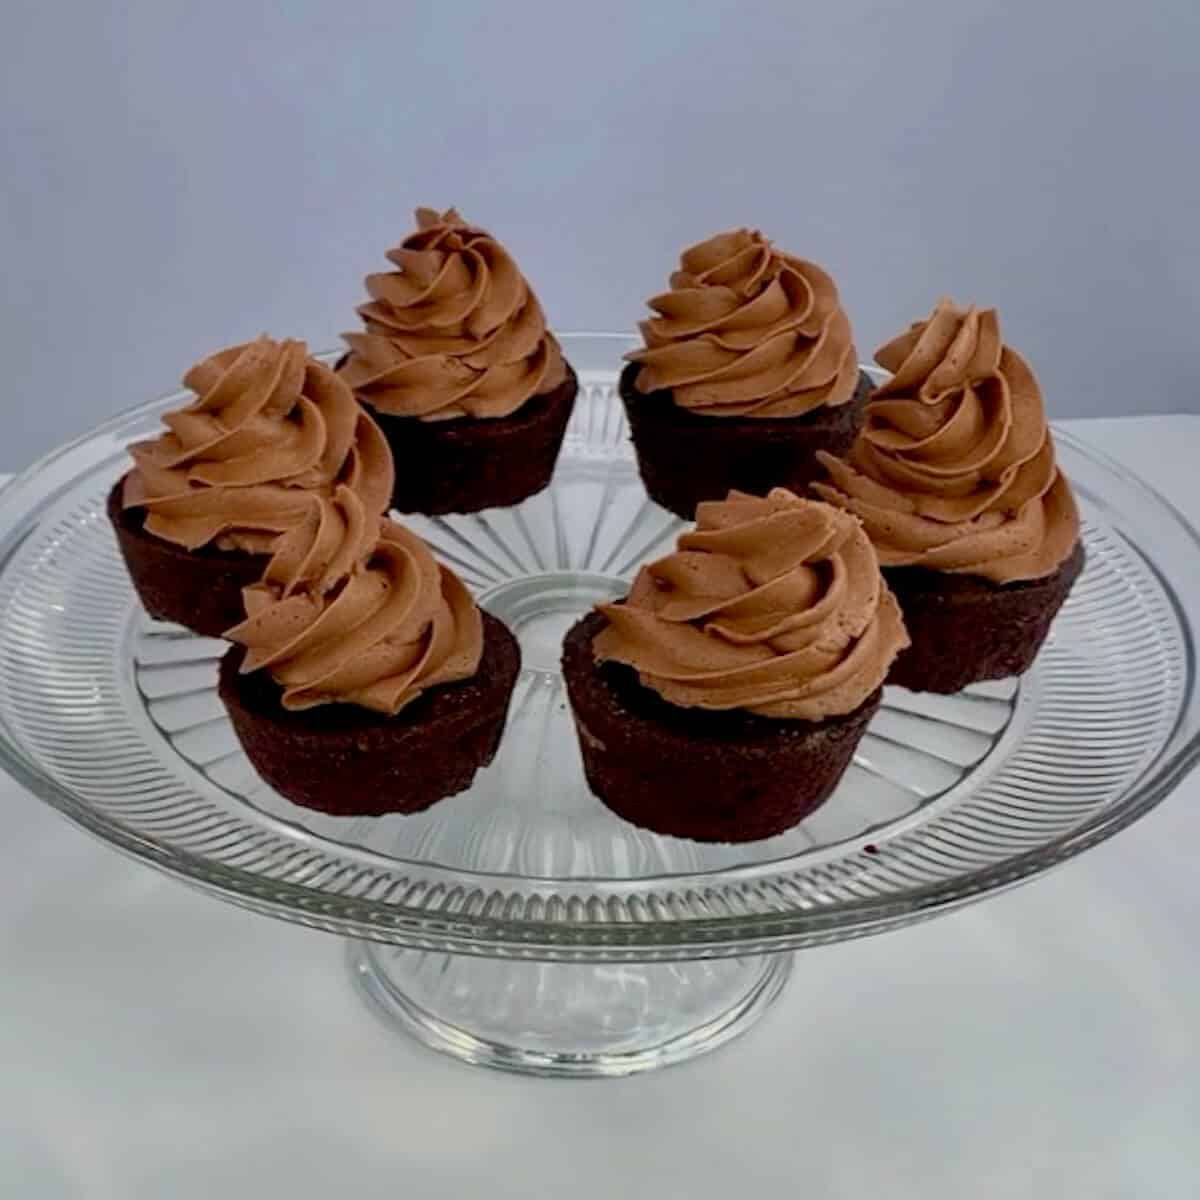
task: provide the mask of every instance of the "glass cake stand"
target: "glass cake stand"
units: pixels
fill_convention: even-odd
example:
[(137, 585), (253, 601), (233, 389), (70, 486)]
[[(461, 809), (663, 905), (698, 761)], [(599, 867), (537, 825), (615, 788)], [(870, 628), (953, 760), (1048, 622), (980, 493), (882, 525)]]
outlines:
[(1193, 638), (1200, 598), (1200, 542), (1165, 500), (1092, 450), (1060, 433), (1060, 458), (1081, 499), (1088, 563), (1031, 673), (943, 698), (890, 689), (836, 795), (794, 830), (769, 840), (738, 846), (705, 845), (648, 834), (614, 817), (586, 788), (559, 668), (561, 635), (591, 604), (623, 594), (637, 566), (668, 549), (682, 523), (646, 499), (636, 473), (614, 384), (626, 336), (567, 334), (562, 342), (581, 379), (579, 397), (552, 488), (513, 509), (409, 522), (520, 637), (524, 660), (500, 754), (469, 790), (413, 817), (328, 818), (288, 804), (257, 778), (239, 748), (214, 689), (221, 644), (148, 619), (136, 600), (105, 517), (105, 493), (127, 465), (126, 443), (154, 432), (181, 395), (139, 406), (43, 460), (0, 493), (0, 766), (71, 820), (135, 859), (245, 908), (344, 936), (356, 985), (383, 1018), (441, 1051), (472, 1062), (545, 1075), (620, 1075), (679, 1061), (718, 1046), (748, 1028), (781, 993), (796, 950), (889, 930), (962, 906), (1032, 877), (1111, 836), (1158, 804), (1196, 760), (1200, 741)]

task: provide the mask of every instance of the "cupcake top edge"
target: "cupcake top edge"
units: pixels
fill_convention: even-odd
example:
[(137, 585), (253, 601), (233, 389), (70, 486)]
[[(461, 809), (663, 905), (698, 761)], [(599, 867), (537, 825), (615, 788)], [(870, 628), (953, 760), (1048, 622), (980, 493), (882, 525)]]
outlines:
[(839, 509), (778, 488), (761, 498), (732, 490), (725, 500), (701, 503), (695, 529), (680, 536), (675, 552), (642, 568), (625, 603), (600, 606), (609, 623), (592, 641), (596, 662), (619, 662), (634, 669), (642, 683), (676, 706), (718, 710), (740, 709), (771, 718), (817, 721), (854, 712), (880, 688), (896, 655), (909, 644), (898, 607), (882, 578), (874, 552), (859, 522)]

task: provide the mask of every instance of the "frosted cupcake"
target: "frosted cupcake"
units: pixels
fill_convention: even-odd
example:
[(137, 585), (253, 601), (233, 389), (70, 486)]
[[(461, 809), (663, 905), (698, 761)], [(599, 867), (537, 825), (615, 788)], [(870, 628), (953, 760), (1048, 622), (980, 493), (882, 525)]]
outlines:
[(961, 308), (943, 299), (928, 317), (877, 351), (877, 361), (894, 374), (872, 397), (863, 433), (845, 459), (823, 456), (829, 479), (813, 490), (861, 520), (876, 549), (887, 580), (903, 609), (912, 644), (896, 661), (890, 681), (915, 690), (950, 693), (976, 682), (1021, 674), (1032, 664), (1084, 563), (1077, 506), (1070, 487), (1057, 464), (1039, 386), (1027, 361), (1003, 342), (995, 309)]
[(696, 530), (680, 537), (676, 552), (643, 568), (625, 602), (602, 606), (567, 633), (562, 664), (589, 784), (606, 806), (641, 827), (698, 840), (736, 842), (769, 837), (797, 823), (832, 794), (880, 701), (882, 684), (895, 656), (908, 643), (896, 603), (881, 578), (874, 552), (858, 521), (835, 508), (777, 489), (764, 498), (738, 493), (699, 505)]
[(337, 369), (379, 423), (391, 447), (397, 466), (393, 504), (399, 511), (432, 514), (474, 511), (517, 503), (548, 486), (573, 406), (578, 383), (547, 326), (540, 304), (509, 254), (489, 233), (468, 224), (454, 211), (416, 210), (418, 229), (387, 255), (397, 270), (367, 276), (370, 301), (358, 309), (366, 330), (344, 335), (350, 350)]
[(296, 804), (337, 815), (415, 812), (469, 786), (477, 770), (491, 761), (498, 747), (520, 662), (518, 643), (502, 622), (478, 609), (464, 585), (450, 569), (437, 563), (423, 540), (393, 521), (370, 521), (353, 493), (343, 488), (333, 500), (315, 500), (306, 521), (281, 540), (261, 582), (245, 591), (246, 618), (225, 634), (235, 645), (221, 662), (219, 689), (240, 742), (259, 775)]
[(655, 315), (640, 324), (646, 347), (631, 354), (620, 384), (643, 482), (654, 501), (690, 520), (699, 501), (723, 498), (731, 488), (762, 495), (776, 485), (800, 492), (821, 473), (816, 452), (845, 453), (855, 438), (871, 380), (859, 370), (850, 325), (831, 276), (815, 264), (780, 251), (758, 232), (742, 229), (717, 235), (683, 252), (668, 291), (648, 301)]
[(341, 486), (355, 493), (363, 510), (377, 519), (385, 510), (392, 491), (392, 465), (385, 440), (342, 380), (308, 354), (304, 341), (263, 338), (217, 352), (188, 371), (183, 382), (196, 394), (193, 402), (162, 417), (167, 432), (129, 447), (135, 464), (109, 494), (108, 510), (126, 566), (145, 609), (156, 618), (177, 623), (206, 636), (217, 636), (242, 618), (242, 589), (260, 580), (277, 538), (309, 513), (312, 492), (328, 497)]

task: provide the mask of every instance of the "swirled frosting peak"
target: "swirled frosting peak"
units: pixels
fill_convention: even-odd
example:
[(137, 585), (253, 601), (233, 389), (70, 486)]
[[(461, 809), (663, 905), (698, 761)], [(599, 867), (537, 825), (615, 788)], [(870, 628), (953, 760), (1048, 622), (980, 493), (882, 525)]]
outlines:
[(350, 353), (340, 372), (362, 400), (384, 413), (433, 421), (462, 417), (499, 418), (511, 415), (531, 398), (551, 391), (567, 379), (566, 367), (556, 340), (549, 332), (539, 302), (508, 252), (488, 233), (466, 223), (453, 208), (442, 214), (424, 208), (416, 210), (417, 230), (386, 255), (398, 270), (369, 275), (365, 281), (371, 300), (358, 309), (366, 332), (344, 334)]
[(315, 491), (308, 494), (308, 514), (273, 543), (271, 557), (258, 587), (264, 587), (281, 599), (300, 591), (310, 591), (319, 596), (328, 593), (369, 558), (378, 542), (382, 526), (381, 518), (366, 511), (360, 498), (351, 488), (340, 484), (331, 497)]
[(909, 643), (896, 601), (882, 580), (874, 551), (857, 520), (834, 507), (775, 488), (765, 499), (733, 491), (725, 500), (700, 503), (695, 531), (681, 536), (676, 552), (642, 569), (625, 603), (601, 606), (610, 624), (593, 639), (596, 661), (617, 661), (635, 669), (642, 683), (676, 706), (710, 709), (744, 709), (763, 716), (814, 721), (855, 711), (882, 685), (894, 657)]
[[(247, 618), (224, 636), (246, 648), (241, 671), (267, 670), (282, 688), (282, 707), (294, 711), (334, 702), (351, 703), (385, 714), (395, 714), (430, 687), (470, 678), (478, 670), (483, 648), (482, 616), (465, 587), (453, 572), (437, 563), (425, 542), (404, 527), (385, 519), (368, 557), (360, 558), (332, 590), (322, 592), (320, 586), (297, 586), (297, 570), (313, 584), (360, 554), (355, 521), (347, 513), (345, 543), (340, 550), (330, 545), (307, 570), (275, 561), (262, 582), (244, 590)], [(299, 554), (289, 556), (293, 563), (308, 561), (304, 547), (320, 539), (294, 536)]]
[(845, 461), (821, 454), (831, 482), (813, 486), (822, 497), (860, 517), (884, 566), (915, 566), (978, 576), (999, 584), (1045, 577), (1069, 556), (1079, 537), (1079, 517), (1071, 489), (1058, 467), (1038, 384), (1025, 359), (1003, 343), (995, 309), (962, 308), (942, 299), (929, 317), (878, 350), (876, 358), (893, 376), (872, 395), (863, 431)]
[(642, 394), (668, 388), (676, 405), (704, 415), (770, 418), (801, 416), (821, 406), (840, 406), (853, 398), (859, 374), (850, 325), (831, 277), (817, 265), (779, 251), (758, 231), (740, 229), (717, 235), (682, 252), (679, 269), (670, 277), (670, 290), (648, 301), (656, 315), (640, 324), (646, 347), (627, 356), (640, 367), (634, 384)]
[(189, 370), (183, 381), (197, 395), (193, 403), (164, 415), (165, 434), (129, 447), (135, 464), (123, 485), (123, 506), (145, 509), (145, 528), (152, 534), (190, 550), (211, 544), (219, 549), (267, 553), (277, 537), (310, 514), (313, 491), (327, 498), (340, 486), (353, 492), (364, 513), (378, 519), (390, 501), (394, 476), (390, 452), (377, 426), (361, 409), (348, 386), (323, 364), (308, 356), (305, 342), (265, 337), (220, 351)]

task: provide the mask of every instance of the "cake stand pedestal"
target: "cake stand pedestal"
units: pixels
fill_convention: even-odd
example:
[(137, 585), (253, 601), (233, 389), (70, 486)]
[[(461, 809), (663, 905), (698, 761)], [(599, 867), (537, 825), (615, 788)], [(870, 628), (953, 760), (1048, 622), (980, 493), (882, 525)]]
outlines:
[(436, 1050), (471, 1063), (535, 1075), (573, 1077), (621, 1076), (673, 1064), (715, 1049), (749, 1029), (777, 999), (791, 973), (793, 955), (779, 954), (654, 965), (631, 963), (592, 965), (530, 961), (508, 961), (399, 948), (365, 941), (348, 943), (348, 960), (354, 981), (372, 1009), (388, 1024)]

